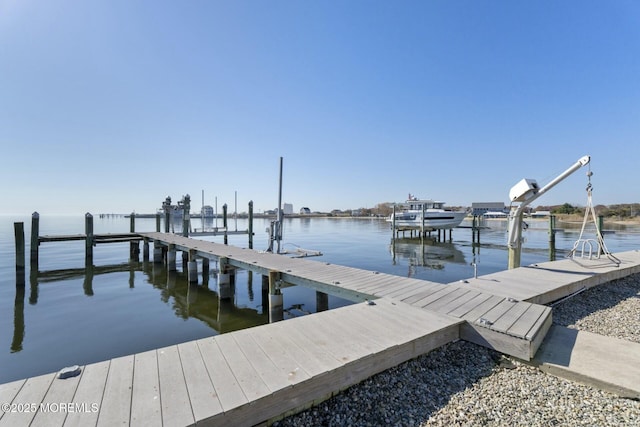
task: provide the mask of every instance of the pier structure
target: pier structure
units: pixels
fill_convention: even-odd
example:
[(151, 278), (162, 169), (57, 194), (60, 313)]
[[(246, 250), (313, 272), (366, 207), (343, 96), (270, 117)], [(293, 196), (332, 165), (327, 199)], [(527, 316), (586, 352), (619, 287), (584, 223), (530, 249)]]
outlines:
[[(210, 425), (253, 425), (274, 420), (285, 415), (308, 407), (370, 376), (455, 340), (463, 339), (524, 360), (532, 360), (551, 327), (551, 308), (543, 304), (611, 280), (640, 272), (640, 250), (616, 254), (621, 264), (613, 265), (604, 260), (565, 260), (523, 267), (446, 285), (316, 261), (263, 252), (158, 231), (136, 234), (142, 239), (153, 244), (160, 254), (179, 250), (188, 253), (190, 260), (200, 259), (217, 260), (223, 273), (238, 267), (262, 275), (269, 290), (270, 324), (82, 366), (80, 375), (62, 380), (54, 373), (0, 385), (2, 401), (18, 404), (56, 402), (97, 403), (96, 410), (52, 415), (41, 412), (0, 414), (0, 425), (30, 425), (46, 421), (47, 425), (123, 424)], [(332, 294), (354, 301), (353, 305), (283, 321), (279, 307), (284, 304), (280, 288), (288, 284), (311, 287), (321, 294)], [(166, 262), (161, 254), (154, 262)]]
[[(143, 241), (143, 259), (149, 260), (150, 254), (149, 240), (135, 230), (135, 213), (130, 214), (130, 233), (94, 233), (94, 216), (90, 213), (85, 213), (85, 233), (69, 235), (39, 235), (40, 216), (38, 212), (32, 213), (30, 244), (30, 264), (32, 273), (37, 273), (39, 264), (39, 248), (41, 244), (50, 242), (85, 241), (85, 265), (89, 266), (93, 264), (94, 247), (99, 244), (130, 242), (130, 260), (139, 260), (140, 248), (139, 243)], [(216, 227), (212, 230), (190, 231), (190, 218), (186, 213), (183, 217), (182, 236), (187, 237), (218, 236), (222, 235), (226, 245), (229, 235), (248, 235), (248, 247), (253, 249), (253, 202), (249, 201), (248, 228), (244, 230), (229, 230), (227, 226), (227, 208), (225, 203), (223, 210), (223, 227)], [(16, 263), (16, 283), (24, 285), (25, 281), (24, 275), (26, 267), (24, 223), (18, 222), (14, 224)], [(155, 246), (153, 254), (155, 260), (167, 258), (167, 251)], [(165, 232), (169, 234), (170, 226), (170, 215), (165, 211), (164, 220)], [(155, 216), (156, 220), (156, 232), (160, 232), (163, 216), (158, 212)], [(188, 213), (189, 199), (185, 199), (185, 208)], [(188, 262), (188, 251), (183, 261)], [(174, 258), (171, 263), (176, 263)]]

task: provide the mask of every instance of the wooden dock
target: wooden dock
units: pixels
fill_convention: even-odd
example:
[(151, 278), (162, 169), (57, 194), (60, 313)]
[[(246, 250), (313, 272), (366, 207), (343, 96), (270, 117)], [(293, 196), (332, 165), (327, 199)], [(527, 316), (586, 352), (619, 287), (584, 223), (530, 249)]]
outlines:
[[(187, 253), (191, 266), (199, 258), (218, 261), (221, 266), (254, 271), (269, 278), (271, 292), (277, 292), (283, 282), (304, 286), (359, 302), (354, 305), (84, 366), (79, 376), (62, 380), (51, 374), (0, 385), (0, 402), (10, 402), (10, 409), (32, 408), (36, 411), (0, 413), (0, 425), (110, 425), (114, 424), (191, 425), (255, 425), (306, 408), (374, 374), (416, 357), (453, 340), (465, 339), (529, 361), (535, 354), (551, 325), (551, 309), (536, 302), (570, 294), (574, 289), (597, 284), (640, 271), (640, 251), (615, 254), (622, 261), (618, 267), (579, 260), (558, 261), (520, 268), (447, 285), (352, 268), (314, 260), (294, 258), (158, 232), (139, 234), (144, 241), (154, 243), (154, 254), (165, 253), (165, 258), (154, 257), (155, 262), (167, 262), (179, 250)], [(72, 410), (52, 413), (48, 404), (72, 403)]]

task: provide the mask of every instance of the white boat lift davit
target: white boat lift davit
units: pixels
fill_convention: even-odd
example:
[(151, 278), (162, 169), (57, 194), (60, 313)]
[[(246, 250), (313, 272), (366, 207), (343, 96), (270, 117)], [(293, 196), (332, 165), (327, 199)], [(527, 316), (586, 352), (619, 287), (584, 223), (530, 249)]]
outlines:
[(517, 206), (512, 205), (509, 216), (508, 241), (508, 269), (520, 267), (522, 240), (522, 220), (525, 207), (545, 193), (577, 170), (586, 165), (591, 161), (588, 155), (581, 158), (570, 167), (542, 188), (539, 188), (537, 182), (532, 179), (523, 179), (510, 189), (509, 196), (511, 203), (516, 202), (521, 202)]

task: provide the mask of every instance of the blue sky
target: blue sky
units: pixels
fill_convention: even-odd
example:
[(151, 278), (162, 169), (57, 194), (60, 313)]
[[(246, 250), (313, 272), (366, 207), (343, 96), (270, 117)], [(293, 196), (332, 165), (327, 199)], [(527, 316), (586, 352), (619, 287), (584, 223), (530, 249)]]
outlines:
[[(381, 202), (405, 200), (407, 193), (467, 206), (480, 201), (508, 201), (509, 189), (523, 178), (534, 178), (543, 186), (586, 154), (590, 155), (595, 204), (640, 202), (638, 179), (640, 151), (640, 3), (632, 1), (317, 1), (288, 1), (0, 0), (0, 213), (154, 212), (168, 194), (175, 199), (191, 193), (193, 210), (199, 211), (203, 189), (206, 204), (233, 205), (236, 191), (241, 212), (252, 199), (257, 213), (277, 206), (279, 158), (284, 157), (283, 201), (317, 210), (371, 207)], [(586, 168), (581, 169), (533, 204), (586, 204)]]

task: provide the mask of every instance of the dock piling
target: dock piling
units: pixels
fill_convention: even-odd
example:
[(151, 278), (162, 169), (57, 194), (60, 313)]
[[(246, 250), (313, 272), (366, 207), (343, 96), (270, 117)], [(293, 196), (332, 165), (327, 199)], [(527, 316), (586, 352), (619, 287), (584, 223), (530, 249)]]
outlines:
[(549, 218), (549, 261), (555, 261), (556, 256), (556, 252), (555, 241), (556, 243), (555, 235), (556, 231), (555, 230), (555, 225), (556, 219), (555, 215), (550, 215)]
[[(130, 260), (134, 261), (132, 260), (138, 261), (139, 259), (139, 253), (140, 251), (139, 246), (139, 242), (137, 241), (131, 241), (130, 244)], [(131, 233), (135, 233), (135, 213), (132, 212), (130, 218), (130, 231)]]
[(167, 265), (168, 271), (172, 272), (177, 270), (176, 265), (176, 248), (174, 244), (170, 244), (168, 249), (167, 256)]
[(39, 233), (39, 213), (34, 211), (32, 215), (31, 232), (30, 259), (31, 269), (33, 271), (38, 271), (39, 247), (39, 239), (38, 241)]
[(280, 273), (272, 270), (269, 273), (269, 323), (273, 323), (284, 319), (283, 304), (283, 296), (279, 287)]
[(198, 283), (198, 271), (196, 257), (196, 250), (189, 250), (188, 253), (189, 258), (188, 265), (188, 279), (189, 283)]
[(249, 201), (248, 210), (248, 243), (249, 249), (253, 249), (253, 201)]
[(226, 245), (228, 244), (227, 221), (227, 205), (226, 202), (223, 206), (223, 218), (224, 238), (224, 244)]
[(85, 215), (85, 234), (86, 238), (85, 245), (85, 265), (93, 265), (93, 250), (94, 240), (93, 221), (93, 217), (88, 211)]

